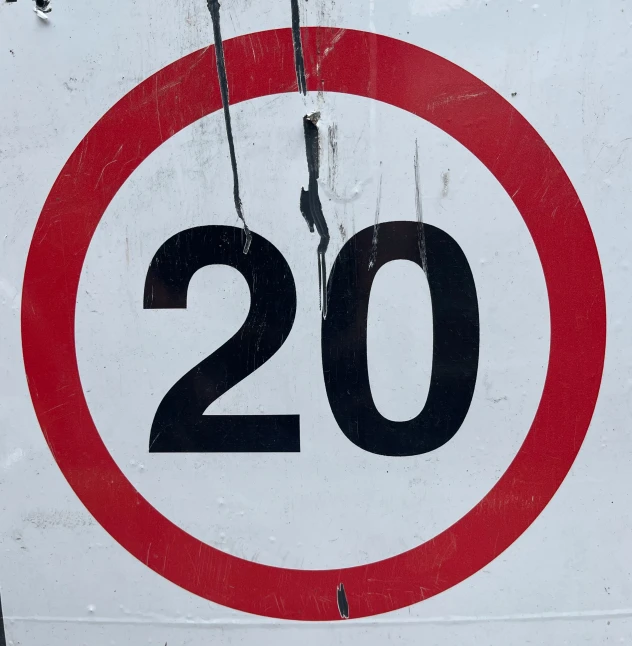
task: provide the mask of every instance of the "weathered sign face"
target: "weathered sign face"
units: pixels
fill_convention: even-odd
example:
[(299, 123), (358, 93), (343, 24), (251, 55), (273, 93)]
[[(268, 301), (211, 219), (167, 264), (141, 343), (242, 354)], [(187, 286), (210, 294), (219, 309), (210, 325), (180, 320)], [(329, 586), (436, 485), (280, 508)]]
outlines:
[(627, 437), (628, 342), (626, 191), (629, 109), (624, 97), (629, 11), (622, 3), (543, 3), (416, 0), (403, 4), (286, 0), (267, 5), (227, 0), (139, 6), (114, 0), (107, 7), (59, 6), (35, 16), (22, 1), (1, 6), (3, 107), (0, 140), (3, 256), (0, 265), (2, 534), (0, 581), (7, 644), (230, 644), (384, 642), (457, 644), (606, 643), (630, 636), (627, 554), (630, 443)]

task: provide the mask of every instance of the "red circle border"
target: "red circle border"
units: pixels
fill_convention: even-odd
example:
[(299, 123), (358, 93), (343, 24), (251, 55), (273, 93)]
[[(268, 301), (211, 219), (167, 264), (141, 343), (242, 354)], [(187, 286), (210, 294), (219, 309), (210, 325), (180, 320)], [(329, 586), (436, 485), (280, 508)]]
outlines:
[[(430, 52), (395, 39), (359, 31), (311, 27), (302, 29), (309, 90), (345, 93), (378, 100), (406, 110), (436, 125), (464, 145), (493, 173), (518, 208), (535, 243), (544, 272), (549, 299), (551, 332), (550, 358), (541, 402), (523, 445), (502, 478), (476, 506), (447, 530), (412, 550), (375, 563), (336, 570), (292, 570), (258, 564), (229, 555), (197, 540), (164, 517), (136, 491), (109, 454), (92, 420), (81, 385), (76, 356), (74, 326), (77, 292), (83, 263), (95, 229), (114, 195), (142, 161), (175, 133), (221, 107), (213, 46), (190, 54), (152, 75), (115, 104), (93, 127), (71, 155), (54, 184), (37, 223), (27, 259), (22, 298), (22, 343), (27, 379), (36, 414), (52, 453), (71, 487), (97, 521), (131, 554), (162, 576), (193, 593), (224, 606), (269, 617), (299, 620), (338, 620), (337, 587), (343, 582), (352, 619), (400, 609), (442, 592), (477, 572), (513, 543), (544, 509), (568, 473), (587, 431), (598, 396), (605, 354), (606, 316), (604, 286), (598, 254), (587, 217), (570, 180), (546, 143), (512, 105), (480, 80), (458, 66)], [(263, 96), (297, 91), (291, 30), (281, 29), (246, 35), (224, 42), (232, 104)]]

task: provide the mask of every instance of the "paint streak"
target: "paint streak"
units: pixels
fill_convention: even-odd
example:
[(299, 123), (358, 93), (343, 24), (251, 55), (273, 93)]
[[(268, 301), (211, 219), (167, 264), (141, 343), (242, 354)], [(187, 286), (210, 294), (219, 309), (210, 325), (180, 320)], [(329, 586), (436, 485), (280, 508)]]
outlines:
[(372, 247), (371, 255), (369, 261), (368, 269), (371, 270), (376, 261), (377, 255), (379, 220), (382, 196), (382, 176), (381, 174), (379, 185), (376, 206), (374, 226), (373, 230)]
[(345, 619), (349, 619), (349, 607), (344, 586), (341, 582), (337, 588), (337, 602), (339, 611), (341, 618)]
[(311, 232), (315, 229), (321, 238), (317, 249), (318, 257), (318, 267), (320, 304), (324, 319), (327, 314), (327, 305), (326, 290), (327, 286), (326, 253), (330, 239), (329, 230), (324, 216), (319, 194), (318, 180), (319, 176), (319, 161), (320, 157), (318, 120), (320, 119), (320, 113), (317, 112), (304, 116), (303, 121), (309, 179), (308, 189), (302, 188), (300, 198), (300, 210)]
[(244, 246), (243, 253), (247, 254), (250, 248), (252, 237), (244, 216), (242, 203), (240, 195), (238, 171), (231, 121), (229, 99), (229, 93), (225, 62), (223, 42), (221, 34), (220, 17), (220, 5), (219, 0), (207, 0), (207, 5), (212, 19), (218, 76), (223, 107), (233, 178), (233, 190), (234, 202), (237, 215), (243, 224), (246, 238)]
[(300, 16), (298, 0), (291, 0), (292, 24), (292, 29), (294, 52), (295, 66), (297, 79), (298, 91), (304, 95), (307, 93), (305, 71), (303, 52), (302, 42), (300, 30)]
[(416, 139), (415, 144), (414, 171), (415, 175), (415, 197), (416, 217), (418, 225), (418, 243), (421, 262), (424, 273), (428, 276), (427, 267), (427, 262), (426, 245), (421, 195), (421, 186), (419, 162), (419, 153), (418, 142)]

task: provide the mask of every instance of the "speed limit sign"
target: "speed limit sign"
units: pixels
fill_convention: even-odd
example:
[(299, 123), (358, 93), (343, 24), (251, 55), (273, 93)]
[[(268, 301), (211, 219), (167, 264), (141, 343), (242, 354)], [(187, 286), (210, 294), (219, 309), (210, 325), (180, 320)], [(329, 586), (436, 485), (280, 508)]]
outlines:
[[(412, 3), (408, 9), (372, 9), (366, 28), (331, 10), (309, 27), (309, 7), (289, 1), (285, 26), (262, 30), (245, 17), (249, 11), (211, 0), (199, 9), (213, 42), (157, 64), (77, 133), (79, 142), (60, 167), (21, 247), (23, 269), (18, 328), (6, 333), (21, 340), (23, 382), (20, 412), (37, 447), (29, 458), (44, 476), (37, 494), (17, 476), (7, 480), (7, 493), (22, 512), (22, 525), (6, 531), (21, 568), (40, 579), (38, 611), (29, 610), (28, 580), (13, 575), (0, 582), (7, 634), (22, 643), (45, 643), (40, 624), (81, 634), (94, 624), (89, 643), (104, 643), (209, 643), (196, 629), (235, 627), (235, 643), (268, 643), (270, 625), (288, 626), (284, 639), (323, 640), (314, 622), (325, 622), (333, 644), (348, 630), (376, 645), (396, 636), (416, 644), (428, 630), (443, 643), (524, 643), (539, 633), (547, 644), (575, 638), (577, 617), (594, 622), (587, 643), (603, 643), (611, 620), (625, 633), (627, 613), (619, 607), (596, 610), (597, 586), (610, 598), (612, 584), (591, 582), (593, 557), (582, 546), (595, 541), (609, 552), (615, 572), (621, 534), (599, 530), (604, 501), (588, 501), (579, 484), (565, 481), (566, 503), (551, 503), (576, 461), (592, 422), (602, 429), (582, 452), (612, 475), (626, 452), (605, 456), (606, 430), (621, 403), (593, 421), (599, 393), (617, 380), (605, 373), (607, 264), (602, 265), (581, 169), (576, 174), (572, 138), (553, 136), (535, 98), (517, 107), (519, 92), (496, 89), (489, 69), (428, 45), (417, 35), (387, 28), (410, 14), (440, 29), (453, 11), (476, 21), (484, 9), (471, 3)], [(568, 564), (552, 568), (555, 552), (586, 560), (586, 582), (578, 588), (568, 577)], [(20, 472), (28, 450), (16, 446), (4, 458), (8, 473)], [(228, 17), (237, 15), (253, 28), (226, 35)], [(572, 589), (576, 605), (547, 608), (545, 598), (568, 598)], [(52, 580), (61, 580), (69, 596), (51, 603)], [(32, 547), (21, 544), (25, 525), (38, 531)], [(625, 236), (607, 238), (613, 250), (625, 248)], [(549, 104), (558, 129), (563, 108)], [(555, 19), (568, 19), (569, 10), (559, 3)], [(488, 10), (495, 20), (506, 19), (499, 6)]]

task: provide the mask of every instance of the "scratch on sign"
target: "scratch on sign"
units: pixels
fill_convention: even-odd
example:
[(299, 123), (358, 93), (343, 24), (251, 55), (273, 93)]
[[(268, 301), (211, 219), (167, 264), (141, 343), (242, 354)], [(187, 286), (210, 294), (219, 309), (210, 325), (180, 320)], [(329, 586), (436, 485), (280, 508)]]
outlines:
[(415, 144), (414, 171), (415, 173), (415, 195), (416, 217), (418, 225), (418, 244), (423, 271), (427, 275), (427, 260), (425, 234), (423, 219), (421, 192), (421, 187), (419, 161), (419, 155), (418, 142), (416, 139)]
[(376, 261), (377, 255), (379, 220), (381, 206), (382, 192), (382, 175), (380, 179), (378, 191), (378, 195), (376, 205), (375, 217), (373, 233), (371, 255), (369, 261), (368, 269), (371, 270)]

